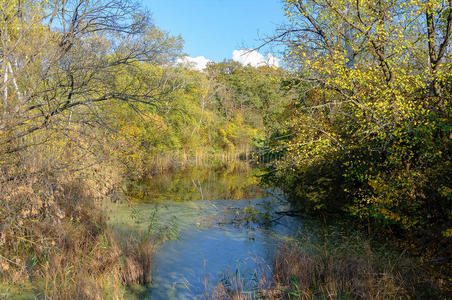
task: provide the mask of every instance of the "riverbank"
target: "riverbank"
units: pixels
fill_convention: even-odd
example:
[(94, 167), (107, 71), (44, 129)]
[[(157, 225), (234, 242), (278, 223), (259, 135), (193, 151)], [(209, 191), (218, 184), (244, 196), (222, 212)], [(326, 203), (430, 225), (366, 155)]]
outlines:
[[(152, 240), (146, 235), (137, 235), (124, 239), (119, 239), (115, 236), (111, 227), (107, 224), (107, 215), (99, 208), (99, 194), (104, 195), (105, 181), (102, 186), (94, 184), (95, 181), (80, 180), (65, 173), (53, 178), (45, 178), (36, 176), (32, 182), (9, 182), (2, 186), (4, 194), (10, 196), (2, 203), (1, 254), (1, 276), (0, 293), (7, 299), (33, 299), (37, 298), (56, 299), (92, 299), (121, 298), (125, 291), (125, 286), (131, 284), (142, 284), (149, 280), (150, 268), (150, 260), (153, 251)], [(114, 174), (111, 169), (104, 172)]]
[(412, 255), (407, 252), (396, 248), (393, 242), (376, 235), (369, 236), (364, 230), (358, 229), (350, 223), (333, 221), (326, 222), (304, 216), (303, 226), (295, 239), (280, 243), (270, 265), (261, 266), (257, 271), (267, 268), (272, 270), (270, 276), (261, 273), (259, 278), (252, 280), (237, 275), (233, 268), (229, 268), (224, 271), (225, 277), (214, 286), (206, 289), (203, 299), (354, 299), (446, 299), (451, 295), (450, 270), (445, 267)]
[(274, 259), (273, 266), (274, 270), (273, 277), (275, 284), (273, 291), (278, 291), (282, 298), (293, 296), (301, 299), (324, 298), (383, 299), (419, 298), (426, 299), (446, 299), (450, 293), (450, 280), (445, 269), (440, 272), (432, 262), (424, 260), (420, 257), (411, 256), (408, 252), (395, 248), (392, 241), (384, 239), (382, 235), (370, 235), (359, 229), (352, 229), (349, 223), (337, 223), (333, 225), (324, 224), (316, 231), (298, 238), (295, 244), (283, 244)]

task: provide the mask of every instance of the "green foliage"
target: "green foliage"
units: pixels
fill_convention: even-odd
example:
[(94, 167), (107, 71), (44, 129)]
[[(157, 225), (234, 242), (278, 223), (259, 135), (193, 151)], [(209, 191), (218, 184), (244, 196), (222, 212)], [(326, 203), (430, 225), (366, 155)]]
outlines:
[(116, 153), (124, 164), (137, 175), (143, 174), (152, 169), (151, 162), (154, 157), (168, 153), (181, 153), (188, 156), (206, 153), (232, 152), (233, 153), (250, 152), (258, 140), (262, 140), (265, 134), (265, 123), (271, 122), (290, 97), (281, 89), (279, 83), (285, 75), (284, 71), (278, 69), (245, 67), (237, 63), (229, 62), (210, 64), (206, 72), (199, 72), (180, 67), (171, 68), (145, 62), (137, 62), (133, 64), (118, 68), (114, 74), (115, 87), (122, 89), (130, 89), (144, 92), (150, 90), (157, 101), (152, 104), (119, 102), (103, 106), (103, 117), (114, 130), (111, 135), (112, 139), (124, 152)]
[[(302, 96), (298, 101), (287, 106), (283, 115), (288, 118), (282, 127), (274, 129), (263, 150), (280, 153), (266, 167), (265, 181), (280, 186), (304, 209), (311, 212), (340, 212), (350, 214), (366, 222), (387, 226), (398, 231), (433, 235), (437, 241), (448, 235), (452, 224), (452, 215), (450, 211), (452, 173), (451, 160), (451, 67), (450, 53), (443, 53), (441, 43), (448, 44), (450, 39), (447, 16), (451, 14), (450, 2), (444, 1), (382, 1), (377, 3), (362, 0), (358, 5), (353, 1), (287, 1), (286, 3), (287, 14), (294, 29), (307, 30), (303, 40), (286, 40), (290, 52), (288, 56), (297, 68), (302, 67), (304, 71), (298, 74), (298, 83), (305, 82), (310, 84), (287, 85), (292, 89), (296, 87)], [(445, 25), (425, 29), (424, 18)], [(353, 53), (353, 61), (348, 60)], [(348, 9), (345, 15), (343, 7)]]

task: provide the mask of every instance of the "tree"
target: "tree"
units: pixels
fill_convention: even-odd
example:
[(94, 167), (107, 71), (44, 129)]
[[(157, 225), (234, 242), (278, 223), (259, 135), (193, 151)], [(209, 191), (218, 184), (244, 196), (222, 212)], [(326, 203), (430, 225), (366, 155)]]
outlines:
[[(49, 298), (82, 298), (102, 297), (100, 287), (108, 282), (117, 287), (123, 283), (114, 273), (127, 268), (118, 256), (119, 252), (106, 224), (104, 215), (99, 213), (96, 200), (109, 198), (122, 182), (122, 176), (128, 172), (122, 159), (127, 159), (131, 141), (114, 140), (129, 124), (120, 124), (120, 109), (134, 112), (135, 124), (146, 109), (156, 106), (165, 96), (176, 88), (175, 82), (168, 80), (168, 74), (161, 65), (172, 63), (181, 52), (182, 42), (181, 37), (173, 37), (153, 26), (147, 15), (133, 1), (107, 0), (57, 0), (47, 1), (19, 0), (0, 0), (0, 253), (0, 280), (10, 285), (29, 280), (44, 283), (41, 296)], [(121, 291), (114, 289), (115, 297)], [(107, 245), (99, 249), (100, 242)]]
[(137, 5), (130, 2), (113, 0), (99, 1), (79, 1), (3, 1), (1, 37), (2, 44), (0, 56), (4, 71), (0, 88), (3, 92), (2, 115), (0, 122), (2, 153), (12, 153), (29, 146), (30, 142), (25, 140), (33, 133), (46, 128), (56, 130), (66, 128), (74, 117), (74, 108), (85, 107), (84, 111), (96, 103), (112, 100), (124, 101), (130, 103), (151, 103), (155, 100), (149, 90), (117, 89), (110, 75), (119, 65), (126, 66), (138, 61), (146, 61), (163, 62), (169, 59), (175, 46), (180, 48), (180, 40), (169, 37), (151, 25), (147, 16), (139, 12)]
[(451, 214), (444, 213), (450, 194), (450, 130), (450, 76), (452, 64), (449, 49), (451, 34), (451, 1), (445, 0), (406, 1), (388, 0), (377, 1), (325, 0), (317, 1), (287, 0), (285, 10), (291, 24), (282, 28), (274, 40), (281, 42), (289, 48), (288, 57), (299, 74), (299, 82), (308, 84), (308, 89), (299, 103), (289, 107), (291, 117), (287, 123), (284, 135), (290, 136), (277, 142), (285, 154), (283, 159), (274, 163), (275, 176), (308, 208), (321, 211), (346, 211), (367, 220), (372, 220), (406, 229), (435, 227), (437, 233), (450, 227)]

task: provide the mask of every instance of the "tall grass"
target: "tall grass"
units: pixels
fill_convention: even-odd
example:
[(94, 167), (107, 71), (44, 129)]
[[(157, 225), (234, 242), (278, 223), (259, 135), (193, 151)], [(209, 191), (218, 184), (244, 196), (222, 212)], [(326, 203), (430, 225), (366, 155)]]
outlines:
[(205, 286), (204, 299), (369, 299), (447, 299), (451, 291), (449, 283), (435, 277), (428, 264), (423, 263), (420, 259), (399, 251), (388, 242), (368, 236), (359, 230), (344, 229), (340, 226), (325, 226), (321, 225), (317, 228), (312, 228), (309, 224), (296, 240), (289, 242), (282, 242), (275, 253), (273, 261), (269, 267), (273, 272), (269, 279), (264, 272), (259, 272), (260, 276), (257, 280), (244, 276), (239, 273), (226, 271), (215, 287)]
[[(13, 287), (27, 286), (35, 297), (47, 299), (121, 299), (124, 293), (124, 285), (149, 282), (150, 277), (153, 247), (151, 239), (129, 240), (125, 243), (119, 241), (107, 224), (105, 215), (96, 203), (96, 199), (105, 195), (114, 183), (114, 169), (104, 166), (104, 170), (89, 170), (82, 176), (75, 176), (67, 172), (51, 173), (40, 172), (35, 175), (3, 181), (0, 191), (0, 292), (14, 299), (18, 294), (10, 291), (21, 290)], [(97, 180), (104, 176), (104, 172), (108, 174), (105, 181)], [(99, 178), (95, 178), (92, 174), (98, 174)], [(103, 182), (101, 187), (95, 182)]]
[(282, 244), (277, 251), (273, 263), (273, 276), (274, 284), (272, 290), (275, 298), (287, 299), (316, 299), (320, 298), (333, 299), (406, 299), (417, 298), (440, 299), (446, 296), (447, 288), (439, 282), (419, 259), (409, 256), (405, 253), (396, 251), (389, 243), (378, 241), (365, 235), (358, 231), (342, 230), (335, 229), (326, 231), (319, 235), (304, 235), (294, 244)]
[(200, 149), (193, 152), (189, 153), (184, 150), (167, 151), (150, 154), (146, 162), (145, 175), (151, 174), (160, 174), (172, 170), (191, 167), (209, 167), (221, 165), (227, 165), (240, 160), (246, 161), (251, 159), (251, 151), (247, 148), (237, 150), (221, 151), (206, 150)]
[(204, 281), (204, 292), (201, 296), (201, 299), (223, 299), (246, 300), (257, 299), (267, 297), (270, 293), (271, 280), (266, 275), (268, 274), (266, 265), (260, 263), (260, 268), (252, 274), (243, 274), (238, 266), (232, 273), (229, 269), (226, 269), (221, 278), (214, 287), (210, 286), (206, 277)]
[(147, 284), (151, 283), (152, 258), (154, 251), (154, 245), (151, 240), (144, 236), (140, 238), (133, 237), (129, 238), (122, 244), (123, 262), (121, 269), (122, 282), (128, 285), (141, 284)]

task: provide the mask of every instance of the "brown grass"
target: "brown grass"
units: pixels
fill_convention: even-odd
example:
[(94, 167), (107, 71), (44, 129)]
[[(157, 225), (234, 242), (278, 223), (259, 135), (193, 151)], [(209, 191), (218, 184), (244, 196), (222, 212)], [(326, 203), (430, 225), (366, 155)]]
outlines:
[(203, 297), (207, 299), (357, 299), (448, 299), (448, 293), (447, 282), (435, 277), (428, 264), (415, 257), (411, 257), (394, 249), (388, 242), (375, 240), (356, 230), (344, 229), (339, 226), (331, 226), (323, 228), (319, 223), (317, 227), (311, 228), (295, 241), (282, 243), (275, 254), (271, 268), (273, 271), (272, 278), (266, 278), (262, 275), (266, 272), (260, 272), (261, 276), (258, 283), (253, 283), (256, 289), (253, 294), (245, 293), (249, 289), (250, 283), (240, 276), (226, 272), (225, 280), (220, 280), (213, 289), (206, 285)]
[(229, 165), (238, 161), (245, 161), (250, 160), (251, 154), (248, 148), (242, 147), (244, 149), (227, 151), (227, 152), (222, 151), (218, 152), (214, 151), (206, 151), (199, 149), (193, 153), (188, 153), (184, 151), (170, 151), (150, 154), (146, 161), (143, 165), (145, 165), (145, 171), (141, 172), (144, 175), (150, 175), (161, 174), (165, 172), (178, 169), (182, 169), (190, 167), (211, 167), (214, 165)]
[(400, 298), (407, 295), (402, 283), (403, 279), (400, 273), (391, 269), (390, 265), (382, 268), (375, 266), (369, 256), (362, 257), (351, 254), (343, 254), (336, 256), (314, 256), (307, 253), (296, 247), (290, 247), (286, 245), (280, 248), (274, 262), (274, 278), (278, 288), (283, 295), (296, 298), (307, 299), (311, 299), (320, 296), (331, 298), (336, 298), (342, 295), (354, 298), (373, 299)]
[(264, 296), (264, 291), (268, 291), (270, 286), (270, 281), (263, 274), (265, 273), (262, 268), (259, 273), (261, 274), (257, 281), (250, 282), (249, 278), (246, 278), (237, 268), (236, 272), (231, 272), (227, 268), (223, 275), (223, 279), (217, 283), (215, 287), (211, 288), (206, 278), (204, 282), (204, 294), (200, 297), (203, 299), (222, 299), (245, 300), (258, 299)]
[(136, 283), (140, 284), (150, 282), (151, 258), (153, 250), (150, 240), (139, 240), (131, 239), (124, 243), (119, 243), (106, 224), (106, 218), (94, 202), (93, 185), (65, 174), (66, 176), (51, 177), (37, 176), (27, 180), (11, 181), (2, 186), (0, 209), (0, 281), (10, 286), (28, 283), (33, 287), (35, 296), (51, 299), (120, 299), (124, 293), (124, 285)]
[(324, 244), (319, 247), (305, 244), (300, 246), (284, 244), (280, 247), (274, 260), (274, 286), (271, 291), (272, 298), (283, 299), (314, 299), (318, 298), (337, 299), (405, 299), (423, 297), (431, 299), (440, 298), (441, 292), (439, 287), (424, 268), (414, 260), (401, 255), (395, 255), (389, 251), (385, 253), (379, 253), (373, 250), (365, 239), (360, 245), (349, 245), (349, 251), (343, 251), (347, 245), (342, 249), (335, 249)]
[(123, 258), (122, 271), (121, 273), (123, 282), (128, 285), (139, 284), (147, 284), (151, 282), (152, 256), (154, 252), (154, 245), (149, 239), (144, 236), (140, 238), (133, 237), (126, 240), (123, 244), (122, 248)]

